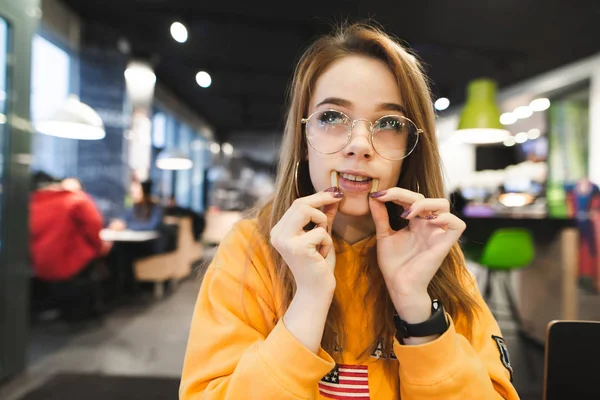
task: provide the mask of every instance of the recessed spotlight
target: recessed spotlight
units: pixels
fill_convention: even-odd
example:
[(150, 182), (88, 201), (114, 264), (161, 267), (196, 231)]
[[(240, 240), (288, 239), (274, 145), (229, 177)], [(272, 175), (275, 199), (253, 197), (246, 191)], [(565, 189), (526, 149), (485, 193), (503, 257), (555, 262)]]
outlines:
[(539, 111), (543, 111), (549, 108), (551, 103), (549, 99), (545, 98), (539, 98), (532, 101), (529, 106), (532, 110), (537, 112)]
[(227, 143), (223, 143), (223, 144), (221, 147), (223, 151), (223, 153), (228, 154), (226, 155), (231, 155), (233, 152), (233, 147), (231, 144)]
[(204, 88), (208, 88), (211, 85), (212, 81), (211, 77), (208, 73), (204, 71), (201, 71), (197, 73), (196, 77), (196, 81), (198, 85)]
[(213, 143), (210, 145), (210, 149), (212, 153), (217, 154), (220, 152), (221, 148), (221, 146), (217, 143)]
[(500, 123), (503, 125), (510, 125), (514, 124), (517, 120), (517, 117), (512, 113), (508, 112), (507, 113), (503, 113), (500, 117)]
[(190, 144), (190, 148), (193, 150), (201, 150), (205, 147), (203, 142), (200, 140), (193, 140)]
[(515, 135), (515, 142), (518, 143), (523, 143), (527, 141), (528, 140), (528, 136), (526, 132), (520, 132)]
[(439, 98), (435, 101), (434, 106), (436, 110), (441, 111), (445, 110), (449, 107), (450, 103), (449, 99), (444, 97), (440, 97), (442, 98)]
[(526, 106), (521, 106), (516, 108), (513, 112), (514, 115), (519, 119), (525, 119), (530, 117), (533, 113), (532, 109), (530, 107)]
[(540, 137), (541, 133), (539, 129), (535, 128), (531, 129), (527, 132), (528, 139), (533, 140), (534, 140)]
[(172, 23), (170, 28), (170, 32), (174, 40), (180, 43), (184, 43), (187, 41), (188, 37), (188, 32), (186, 26), (179, 22), (175, 22), (173, 23)]

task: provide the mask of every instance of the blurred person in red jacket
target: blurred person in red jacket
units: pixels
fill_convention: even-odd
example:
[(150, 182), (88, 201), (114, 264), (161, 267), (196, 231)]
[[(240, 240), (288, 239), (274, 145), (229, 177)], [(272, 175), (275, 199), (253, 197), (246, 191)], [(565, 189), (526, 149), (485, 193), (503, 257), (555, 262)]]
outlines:
[(30, 249), (32, 264), (36, 278), (45, 281), (67, 281), (77, 276), (96, 273), (97, 265), (96, 261), (108, 253), (111, 244), (102, 241), (99, 234), (104, 225), (104, 220), (91, 197), (84, 192), (79, 181), (73, 178), (60, 181), (43, 172), (39, 172), (33, 177), (37, 188), (31, 195), (29, 208), (30, 216), (29, 224), (30, 232)]

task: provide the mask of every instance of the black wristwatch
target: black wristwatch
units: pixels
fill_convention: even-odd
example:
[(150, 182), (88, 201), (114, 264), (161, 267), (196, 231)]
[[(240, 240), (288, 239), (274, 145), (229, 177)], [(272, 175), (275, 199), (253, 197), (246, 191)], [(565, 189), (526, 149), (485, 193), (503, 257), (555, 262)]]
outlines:
[(394, 316), (394, 323), (396, 330), (396, 337), (402, 344), (402, 340), (411, 337), (423, 337), (442, 334), (447, 330), (449, 326), (442, 303), (435, 298), (432, 302), (431, 317), (427, 320), (421, 323), (415, 324), (410, 324), (401, 319), (396, 312)]

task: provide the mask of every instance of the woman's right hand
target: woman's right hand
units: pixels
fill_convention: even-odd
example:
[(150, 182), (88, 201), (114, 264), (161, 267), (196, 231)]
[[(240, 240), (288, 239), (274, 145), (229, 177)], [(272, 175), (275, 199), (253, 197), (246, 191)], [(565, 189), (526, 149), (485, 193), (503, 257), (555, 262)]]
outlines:
[[(306, 197), (297, 199), (273, 228), (270, 235), (271, 243), (280, 254), (290, 269), (295, 279), (297, 290), (335, 290), (335, 278), (333, 272), (335, 265), (335, 252), (331, 235), (332, 225), (343, 195), (337, 188), (333, 187)], [(312, 222), (316, 226), (307, 232), (303, 228)]]

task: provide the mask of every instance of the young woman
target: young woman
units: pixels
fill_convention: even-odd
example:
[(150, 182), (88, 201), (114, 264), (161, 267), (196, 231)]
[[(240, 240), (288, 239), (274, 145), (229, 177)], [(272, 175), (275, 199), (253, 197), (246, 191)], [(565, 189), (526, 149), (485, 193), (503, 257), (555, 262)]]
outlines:
[(204, 278), (194, 313), (179, 395), (183, 399), (318, 399), (519, 399), (511, 383), (512, 371), (508, 354), (498, 326), (467, 271), (457, 242), (466, 225), (449, 211), (449, 203), (444, 197), (431, 98), (419, 61), (385, 33), (371, 26), (353, 25), (318, 40), (304, 54), (297, 67), (291, 88), (276, 195), (254, 218), (240, 221), (223, 241)]

